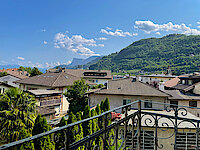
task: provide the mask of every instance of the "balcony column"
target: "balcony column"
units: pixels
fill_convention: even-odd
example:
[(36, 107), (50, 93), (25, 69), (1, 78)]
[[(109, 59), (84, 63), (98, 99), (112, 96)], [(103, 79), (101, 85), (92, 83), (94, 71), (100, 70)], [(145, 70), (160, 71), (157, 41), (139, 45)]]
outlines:
[(137, 130), (138, 134), (137, 139), (137, 150), (140, 150), (141, 148), (141, 100), (139, 100), (138, 105), (138, 121)]

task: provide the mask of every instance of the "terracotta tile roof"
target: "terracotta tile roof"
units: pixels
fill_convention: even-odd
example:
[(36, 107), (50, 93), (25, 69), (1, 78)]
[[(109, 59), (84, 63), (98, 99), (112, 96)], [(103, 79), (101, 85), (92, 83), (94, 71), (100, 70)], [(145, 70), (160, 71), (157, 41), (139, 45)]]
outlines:
[(28, 74), (28, 72), (26, 71), (20, 71), (16, 68), (10, 68), (8, 69), (1, 69), (0, 72), (6, 72), (10, 75), (11, 75), (20, 79), (24, 79), (29, 77), (28, 76), (24, 74)]
[(171, 87), (176, 86), (179, 82), (180, 80), (177, 76), (176, 78), (166, 81), (164, 85), (167, 87)]
[[(17, 81), (16, 82), (16, 83), (25, 84), (35, 85), (51, 87), (64, 87), (73, 85), (73, 82), (77, 80), (80, 80), (81, 78), (68, 74), (64, 72), (60, 72), (58, 73), (47, 73), (40, 75), (36, 76), (21, 80)], [(86, 80), (86, 84), (87, 82), (89, 85), (93, 85), (96, 84), (89, 81)]]
[(137, 81), (133, 82), (133, 79), (131, 78), (127, 78), (125, 79), (120, 79), (116, 80), (108, 81), (108, 89), (101, 89), (92, 93), (99, 94), (105, 94), (127, 95), (147, 96), (149, 96), (166, 97), (171, 96), (167, 94), (148, 85), (144, 83)]

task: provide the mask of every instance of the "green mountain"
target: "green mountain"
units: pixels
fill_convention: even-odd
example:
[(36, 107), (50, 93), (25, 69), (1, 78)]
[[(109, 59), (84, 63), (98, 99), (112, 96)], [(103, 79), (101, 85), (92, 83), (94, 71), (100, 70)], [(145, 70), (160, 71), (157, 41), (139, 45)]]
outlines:
[(166, 69), (169, 65), (171, 67), (175, 74), (187, 73), (192, 72), (199, 70), (200, 62), (200, 35), (191, 35), (175, 34), (171, 34), (160, 38), (154, 38), (142, 39), (133, 43), (119, 52), (113, 53), (109, 55), (104, 57), (94, 64), (90, 65), (90, 69), (108, 69), (116, 72), (119, 70), (135, 70), (140, 71), (142, 70), (146, 72), (166, 71)]

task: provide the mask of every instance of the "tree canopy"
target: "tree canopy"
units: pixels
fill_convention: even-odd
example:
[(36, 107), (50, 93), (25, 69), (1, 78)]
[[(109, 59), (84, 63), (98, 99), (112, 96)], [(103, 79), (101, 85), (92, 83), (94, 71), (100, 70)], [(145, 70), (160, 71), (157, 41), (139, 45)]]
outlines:
[(30, 67), (25, 67), (21, 66), (17, 69), (20, 71), (27, 71), (30, 75), (30, 77), (43, 74), (37, 67), (32, 68)]
[(85, 97), (85, 93), (86, 93), (88, 89), (88, 85), (86, 84), (84, 79), (80, 79), (82, 80), (78, 80), (74, 82), (72, 86), (68, 88), (67, 92), (65, 94), (69, 99), (70, 104), (69, 107), (70, 111), (71, 111), (75, 114), (80, 111), (83, 111), (85, 106), (87, 105), (88, 100), (86, 96)]
[(11, 142), (15, 141), (19, 139), (19, 132), (22, 128), (26, 128), (26, 132), (31, 133), (32, 129), (34, 125), (34, 121), (36, 116), (36, 108), (35, 101), (34, 97), (28, 94), (17, 88), (12, 88), (8, 90), (0, 97), (0, 132), (1, 136), (5, 138), (7, 142)]

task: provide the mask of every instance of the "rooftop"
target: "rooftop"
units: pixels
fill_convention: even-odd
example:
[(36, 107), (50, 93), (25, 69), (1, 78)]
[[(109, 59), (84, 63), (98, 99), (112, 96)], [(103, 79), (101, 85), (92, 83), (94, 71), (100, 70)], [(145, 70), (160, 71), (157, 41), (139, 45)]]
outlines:
[(27, 91), (35, 95), (45, 95), (50, 94), (48, 95), (55, 94), (61, 94), (62, 92), (63, 91), (49, 90), (40, 89), (36, 90), (29, 90)]
[(178, 90), (166, 90), (164, 91), (172, 96), (173, 97), (168, 97), (168, 99), (169, 99), (172, 100), (170, 99), (177, 100), (200, 100), (200, 96), (196, 95), (191, 95), (183, 94)]
[[(40, 75), (32, 77), (25, 79), (17, 81), (16, 82), (16, 83), (25, 84), (35, 85), (51, 87), (64, 87), (73, 85), (73, 82), (77, 80), (79, 80), (82, 78), (74, 76), (65, 72), (51, 73), (49, 72), (41, 75)], [(89, 85), (93, 85), (96, 84), (89, 81), (86, 80), (86, 84), (87, 82)]]
[[(63, 69), (62, 71), (75, 76), (78, 77), (89, 78), (93, 77), (97, 78), (112, 79), (111, 71), (109, 70), (94, 70), (78, 69)], [(50, 69), (46, 72), (57, 72), (60, 70), (56, 69)], [(89, 75), (89, 73), (94, 73), (93, 75)]]
[(106, 89), (101, 89), (94, 92), (90, 92), (90, 93), (101, 94), (108, 94), (125, 95), (129, 95), (146, 96), (155, 96), (164, 97), (168, 97), (169, 95), (148, 85), (144, 83), (137, 81), (133, 81), (133, 78), (128, 78), (124, 79), (120, 79), (116, 80), (108, 81), (108, 88)]

